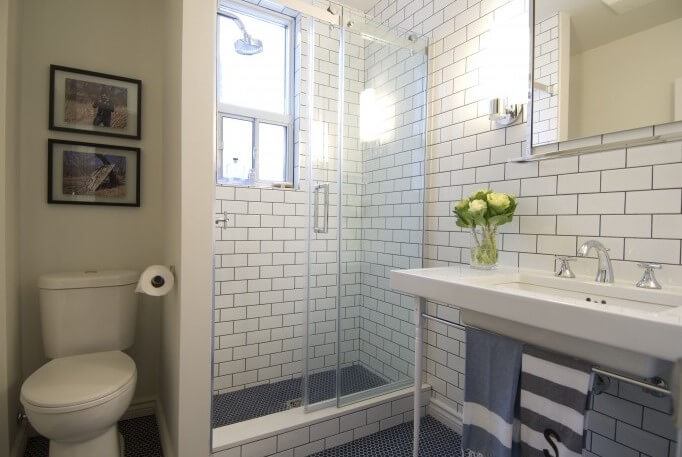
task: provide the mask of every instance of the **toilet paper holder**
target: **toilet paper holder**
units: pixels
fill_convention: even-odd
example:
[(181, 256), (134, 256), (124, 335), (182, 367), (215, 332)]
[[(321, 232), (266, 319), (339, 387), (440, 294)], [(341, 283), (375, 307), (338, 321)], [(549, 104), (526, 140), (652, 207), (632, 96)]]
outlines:
[(137, 293), (154, 296), (162, 296), (168, 294), (174, 287), (175, 283), (176, 269), (174, 265), (169, 266), (157, 264), (158, 265), (151, 265), (144, 270), (140, 276), (136, 289)]

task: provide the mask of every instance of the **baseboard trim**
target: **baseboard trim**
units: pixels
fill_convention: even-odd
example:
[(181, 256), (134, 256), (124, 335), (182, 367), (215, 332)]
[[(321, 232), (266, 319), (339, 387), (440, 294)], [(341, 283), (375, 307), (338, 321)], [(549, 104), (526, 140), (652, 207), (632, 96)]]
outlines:
[(461, 415), (457, 410), (441, 398), (436, 398), (432, 397), (428, 406), (428, 413), (443, 424), (454, 430), (461, 435), (463, 428), (463, 423)]
[(26, 420), (22, 420), (22, 421), (18, 428), (17, 435), (10, 451), (10, 457), (23, 457), (26, 448), (28, 437), (28, 425)]
[(176, 457), (174, 446), (172, 444), (170, 435), (163, 406), (160, 400), (157, 397), (155, 410), (156, 410), (157, 425), (158, 425), (160, 439), (164, 457)]
[(157, 402), (156, 397), (142, 397), (134, 400), (123, 415), (120, 420), (125, 420), (137, 418), (146, 416), (155, 415), (157, 407)]

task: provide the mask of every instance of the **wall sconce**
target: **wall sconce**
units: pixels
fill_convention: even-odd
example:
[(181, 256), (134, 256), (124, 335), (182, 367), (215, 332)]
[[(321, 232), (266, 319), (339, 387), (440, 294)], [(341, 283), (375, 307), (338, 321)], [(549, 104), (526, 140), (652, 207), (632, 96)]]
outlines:
[(490, 101), (490, 110), (489, 119), (497, 124), (501, 126), (507, 126), (512, 124), (517, 121), (523, 112), (523, 104), (510, 103), (508, 98), (495, 98)]
[(523, 106), (528, 100), (529, 60), (530, 34), (528, 14), (529, 6), (528, 0), (512, 0), (505, 8), (504, 14), (495, 14), (495, 20), (486, 36), (481, 39), (481, 63), (479, 71), (479, 95), (482, 100), (490, 100), (490, 108), (489, 119), (500, 126), (509, 126), (521, 118), (523, 113)]

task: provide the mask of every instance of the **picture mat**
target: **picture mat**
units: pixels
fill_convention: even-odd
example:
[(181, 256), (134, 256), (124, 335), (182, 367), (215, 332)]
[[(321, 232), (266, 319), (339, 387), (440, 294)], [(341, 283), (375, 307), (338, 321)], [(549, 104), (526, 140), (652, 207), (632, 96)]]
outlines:
[[(52, 148), (50, 153), (52, 157), (52, 169), (48, 171), (52, 174), (51, 191), (52, 199), (59, 202), (90, 203), (117, 204), (125, 204), (132, 205), (136, 204), (138, 196), (137, 182), (139, 172), (136, 152), (131, 150), (122, 150), (115, 148), (109, 148), (78, 145), (66, 143), (53, 143)], [(126, 158), (126, 186), (125, 197), (118, 198), (112, 197), (99, 197), (95, 195), (79, 195), (65, 194), (62, 190), (63, 182), (64, 152), (66, 151), (89, 153), (93, 154), (97, 153), (109, 156), (120, 156)]]
[[(54, 76), (54, 101), (53, 112), (54, 126), (57, 128), (63, 128), (88, 131), (94, 133), (117, 134), (134, 137), (140, 133), (137, 131), (138, 121), (138, 85), (132, 82), (122, 81), (105, 77), (95, 76), (56, 69)], [(64, 118), (65, 116), (66, 90), (66, 79), (71, 79), (96, 83), (109, 86), (114, 86), (127, 89), (129, 97), (128, 98), (127, 108), (128, 114), (126, 128), (121, 129), (77, 123), (67, 123)]]

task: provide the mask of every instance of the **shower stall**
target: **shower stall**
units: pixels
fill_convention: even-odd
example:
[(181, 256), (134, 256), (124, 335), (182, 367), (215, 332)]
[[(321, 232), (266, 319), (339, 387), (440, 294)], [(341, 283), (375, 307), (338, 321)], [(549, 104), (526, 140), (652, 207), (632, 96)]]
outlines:
[[(374, 399), (411, 385), (414, 378), (414, 299), (389, 289), (390, 270), (421, 267), (424, 230), (424, 173), (427, 113), (427, 40), (413, 33), (378, 24), (365, 14), (336, 4), (320, 6), (286, 0), (280, 4), (267, 0), (253, 4), (220, 0), (218, 20), (236, 24), (233, 36), (218, 38), (218, 149), (216, 194), (215, 275), (212, 425), (217, 430), (265, 416), (290, 412), (322, 414), (353, 403)], [(260, 35), (248, 19), (254, 8), (272, 10), (274, 21), (285, 25), (289, 60), (287, 89), (291, 102), (282, 118), (290, 151), (280, 183), (264, 182), (264, 163), (273, 161), (254, 152), (241, 183), (221, 181), (224, 169), (238, 163), (223, 152), (233, 147), (237, 131), (230, 126), (234, 119), (254, 124), (271, 122), (223, 114), (220, 94), (233, 89), (226, 74), (232, 71), (220, 59), (237, 59), (245, 66), (276, 48), (269, 36)], [(253, 133), (253, 144), (267, 144), (268, 137)]]

